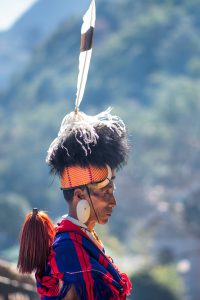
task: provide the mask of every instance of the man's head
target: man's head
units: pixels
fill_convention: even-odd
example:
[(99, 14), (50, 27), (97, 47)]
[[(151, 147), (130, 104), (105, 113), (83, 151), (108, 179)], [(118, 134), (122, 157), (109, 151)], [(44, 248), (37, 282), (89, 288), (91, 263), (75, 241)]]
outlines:
[[(113, 209), (116, 205), (116, 200), (114, 194), (115, 187), (114, 182), (115, 177), (115, 173), (112, 169), (112, 176), (107, 184), (100, 188), (95, 184), (91, 184), (73, 189), (63, 191), (64, 196), (69, 205), (69, 214), (77, 219), (81, 218), (82, 213), (83, 219), (86, 212), (87, 217), (86, 225), (95, 225), (96, 223), (103, 224), (107, 223), (108, 220), (112, 213)], [(78, 208), (83, 201), (88, 203), (82, 208)], [(84, 208), (87, 210), (88, 211), (84, 211)], [(82, 209), (83, 211), (81, 212), (80, 209)], [(89, 214), (88, 212), (89, 209)]]
[(97, 222), (102, 224), (106, 223), (116, 203), (113, 193), (114, 188), (113, 179), (115, 175), (113, 170), (117, 170), (126, 163), (128, 154), (128, 146), (126, 130), (123, 121), (119, 118), (110, 114), (110, 109), (96, 116), (88, 116), (81, 112), (75, 113), (71, 113), (64, 118), (57, 138), (52, 143), (48, 152), (47, 161), (50, 166), (52, 171), (59, 174), (61, 181), (61, 187), (64, 191), (64, 196), (69, 203), (70, 213), (84, 223), (89, 220), (95, 223)]

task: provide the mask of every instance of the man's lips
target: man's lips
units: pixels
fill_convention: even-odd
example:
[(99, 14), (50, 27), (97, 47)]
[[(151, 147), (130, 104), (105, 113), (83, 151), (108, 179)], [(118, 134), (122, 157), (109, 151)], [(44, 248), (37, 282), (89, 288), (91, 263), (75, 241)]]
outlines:
[(112, 212), (107, 212), (106, 215), (111, 216)]

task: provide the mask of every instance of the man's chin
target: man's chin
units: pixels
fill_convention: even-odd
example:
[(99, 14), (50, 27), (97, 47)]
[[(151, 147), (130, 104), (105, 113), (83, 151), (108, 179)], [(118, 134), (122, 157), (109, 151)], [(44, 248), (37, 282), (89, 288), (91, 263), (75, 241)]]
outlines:
[(102, 219), (101, 218), (100, 224), (103, 224), (101, 225), (108, 223), (108, 221), (110, 217), (110, 215), (107, 215), (107, 216)]

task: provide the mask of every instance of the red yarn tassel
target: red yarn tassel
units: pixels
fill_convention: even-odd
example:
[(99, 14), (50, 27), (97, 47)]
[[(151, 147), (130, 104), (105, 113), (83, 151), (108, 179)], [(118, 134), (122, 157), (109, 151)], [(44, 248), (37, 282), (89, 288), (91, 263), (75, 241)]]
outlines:
[(18, 265), (19, 272), (24, 273), (30, 273), (34, 271), (38, 273), (42, 272), (45, 266), (53, 240), (55, 235), (55, 231), (54, 226), (47, 214), (42, 211), (38, 211), (37, 209), (33, 209), (33, 211), (28, 214), (22, 226), (21, 234), (20, 239), (20, 248), (18, 261)]

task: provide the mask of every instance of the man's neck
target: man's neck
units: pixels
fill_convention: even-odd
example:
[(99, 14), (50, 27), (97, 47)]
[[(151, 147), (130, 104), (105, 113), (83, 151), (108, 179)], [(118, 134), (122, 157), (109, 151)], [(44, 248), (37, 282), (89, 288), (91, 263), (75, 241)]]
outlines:
[[(93, 231), (95, 226), (96, 222), (92, 220), (88, 220), (84, 225), (86, 225), (89, 231)], [(75, 212), (69, 210), (69, 211), (68, 215), (74, 219), (80, 222), (81, 223), (78, 219), (76, 213), (73, 213)]]

